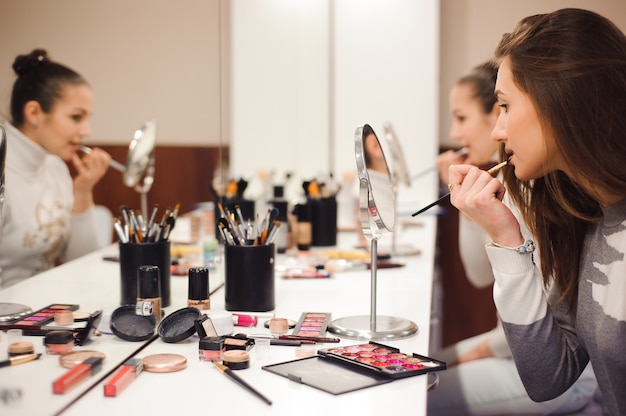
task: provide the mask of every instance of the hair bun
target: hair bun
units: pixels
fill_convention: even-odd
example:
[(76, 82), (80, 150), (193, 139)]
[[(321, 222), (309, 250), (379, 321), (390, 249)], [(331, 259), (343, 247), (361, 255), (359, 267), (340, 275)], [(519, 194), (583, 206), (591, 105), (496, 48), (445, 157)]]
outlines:
[(30, 54), (26, 55), (21, 55), (17, 56), (12, 66), (15, 73), (19, 76), (21, 76), (35, 69), (40, 66), (44, 62), (49, 62), (50, 60), (48, 56), (47, 51), (43, 49), (34, 49)]

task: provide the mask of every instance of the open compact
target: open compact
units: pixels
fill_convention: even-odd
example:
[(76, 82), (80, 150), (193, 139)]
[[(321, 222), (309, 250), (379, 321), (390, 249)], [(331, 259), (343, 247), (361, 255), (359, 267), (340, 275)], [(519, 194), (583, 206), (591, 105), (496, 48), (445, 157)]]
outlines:
[(158, 327), (158, 333), (164, 342), (171, 343), (179, 342), (192, 336), (196, 332), (196, 328), (195, 324), (200, 315), (200, 311), (194, 307), (186, 307), (173, 312), (162, 320)]
[(110, 328), (113, 333), (123, 340), (137, 342), (146, 340), (153, 336), (156, 328), (156, 318), (153, 314), (145, 315), (137, 314), (135, 305), (123, 305), (114, 310), (111, 316), (110, 323)]

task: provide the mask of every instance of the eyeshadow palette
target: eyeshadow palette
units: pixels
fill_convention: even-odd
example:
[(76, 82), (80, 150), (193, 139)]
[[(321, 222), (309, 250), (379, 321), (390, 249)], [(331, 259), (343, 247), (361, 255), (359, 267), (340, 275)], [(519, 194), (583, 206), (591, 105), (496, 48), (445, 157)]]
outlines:
[(379, 374), (384, 377), (395, 379), (413, 376), (435, 371), (445, 370), (447, 366), (445, 362), (417, 354), (410, 354), (402, 353), (399, 349), (374, 342), (370, 342), (365, 344), (344, 346), (318, 350), (318, 354), (339, 364), (352, 367)]
[(11, 328), (22, 329), (27, 332), (30, 329), (40, 329), (54, 322), (55, 313), (62, 310), (67, 310), (74, 311), (78, 310), (79, 305), (73, 304), (52, 304), (45, 307), (10, 321), (0, 322), (0, 329), (9, 329)]
[(408, 377), (446, 369), (446, 363), (427, 357), (416, 354), (403, 354), (396, 348), (373, 342), (364, 344), (336, 347), (318, 350), (316, 356), (263, 366), (262, 369), (281, 376), (298, 383), (307, 385), (332, 394), (336, 395), (391, 382), (396, 379)]
[(304, 312), (301, 316), (292, 333), (294, 335), (319, 337), (324, 336), (331, 318), (331, 313), (313, 312)]

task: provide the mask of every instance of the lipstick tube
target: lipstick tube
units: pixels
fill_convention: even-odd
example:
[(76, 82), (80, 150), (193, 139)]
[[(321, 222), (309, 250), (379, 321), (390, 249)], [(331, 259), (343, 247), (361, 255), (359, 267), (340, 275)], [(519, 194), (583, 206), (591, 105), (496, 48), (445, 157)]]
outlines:
[(102, 365), (102, 357), (90, 357), (70, 370), (53, 382), (53, 394), (63, 394), (90, 376), (99, 371)]
[(126, 361), (120, 368), (104, 386), (104, 396), (109, 397), (115, 397), (123, 391), (143, 370), (143, 359), (133, 358)]

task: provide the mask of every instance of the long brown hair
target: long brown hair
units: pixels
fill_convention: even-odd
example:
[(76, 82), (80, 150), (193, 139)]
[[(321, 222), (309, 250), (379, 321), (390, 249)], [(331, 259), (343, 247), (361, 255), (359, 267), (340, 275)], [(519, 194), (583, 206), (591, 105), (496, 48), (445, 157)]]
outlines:
[(601, 217), (600, 205), (580, 184), (584, 184), (626, 195), (626, 36), (607, 19), (595, 13), (579, 9), (563, 9), (551, 13), (527, 17), (518, 23), (513, 32), (503, 35), (495, 53), (498, 63), (508, 57), (515, 84), (530, 97), (537, 110), (544, 134), (553, 137), (565, 163), (573, 168), (572, 178), (559, 171), (555, 171), (531, 181), (519, 181), (511, 169), (504, 176), (510, 196), (519, 207), (525, 221), (537, 240), (545, 286), (553, 283), (561, 294), (559, 301), (565, 300), (572, 309), (576, 304), (580, 263), (585, 235), (590, 225)]

